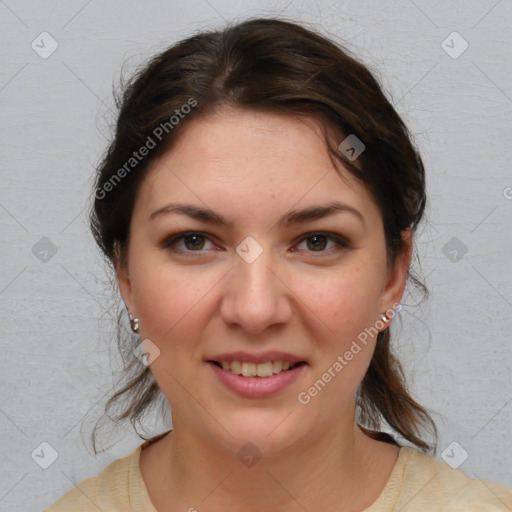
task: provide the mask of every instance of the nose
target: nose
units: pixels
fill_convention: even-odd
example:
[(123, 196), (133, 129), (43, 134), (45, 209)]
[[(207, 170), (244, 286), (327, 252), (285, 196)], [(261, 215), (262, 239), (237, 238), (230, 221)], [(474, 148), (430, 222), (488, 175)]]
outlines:
[(221, 305), (221, 314), (224, 321), (229, 324), (237, 324), (247, 332), (254, 334), (260, 334), (270, 327), (289, 322), (292, 314), (291, 298), (292, 294), (285, 281), (278, 271), (267, 251), (263, 252), (256, 260), (249, 263), (240, 258), (235, 261), (234, 267), (228, 274)]

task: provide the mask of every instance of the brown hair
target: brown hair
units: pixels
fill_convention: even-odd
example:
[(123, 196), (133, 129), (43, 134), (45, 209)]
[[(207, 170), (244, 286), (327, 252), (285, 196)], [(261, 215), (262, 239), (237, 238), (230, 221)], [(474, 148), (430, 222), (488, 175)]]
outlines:
[[(130, 221), (137, 190), (151, 163), (169, 149), (189, 120), (215, 111), (222, 106), (244, 109), (262, 109), (279, 113), (315, 117), (330, 135), (325, 137), (332, 157), (336, 158), (363, 183), (378, 205), (382, 214), (387, 247), (388, 260), (391, 264), (404, 248), (402, 234), (409, 227), (414, 232), (423, 215), (426, 202), (424, 168), (421, 158), (411, 142), (408, 130), (370, 71), (337, 44), (295, 23), (272, 19), (253, 19), (216, 31), (202, 32), (178, 43), (153, 58), (124, 88), (118, 103), (119, 112), (114, 138), (97, 171), (95, 198), (91, 213), (91, 228), (98, 245), (111, 265), (125, 261), (129, 238)], [(379, 427), (382, 418), (403, 438), (425, 451), (433, 448), (422, 436), (429, 429), (437, 436), (435, 424), (428, 412), (409, 395), (400, 364), (390, 350), (390, 333), (387, 329), (378, 335), (375, 352), (358, 393), (359, 418), (367, 427)], [(118, 342), (121, 353), (125, 355), (124, 383), (106, 404), (107, 415), (117, 407), (121, 408), (114, 420), (129, 419), (134, 427), (151, 405), (163, 396), (148, 367), (144, 367), (132, 352), (140, 340), (137, 336), (128, 336), (122, 325), (122, 311), (118, 318)], [(366, 146), (355, 163), (332, 141), (341, 142), (340, 134), (356, 136)], [(143, 159), (133, 160), (134, 153), (151, 141), (155, 144)], [(409, 280), (426, 292), (426, 287), (409, 271)]]

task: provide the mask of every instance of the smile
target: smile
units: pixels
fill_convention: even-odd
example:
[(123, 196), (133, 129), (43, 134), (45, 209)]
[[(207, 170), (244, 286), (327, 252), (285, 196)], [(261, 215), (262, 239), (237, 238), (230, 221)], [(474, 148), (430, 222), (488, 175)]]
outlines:
[(240, 375), (244, 377), (256, 377), (267, 378), (280, 373), (291, 370), (299, 365), (305, 364), (304, 362), (292, 363), (289, 361), (276, 360), (259, 363), (235, 361), (223, 361), (219, 362), (215, 361), (211, 361), (212, 363), (226, 371), (228, 371), (236, 375)]
[(222, 387), (243, 398), (256, 399), (269, 398), (282, 392), (293, 385), (309, 364), (304, 361), (290, 361), (277, 359), (271, 361), (253, 362), (234, 360), (227, 361), (222, 359), (221, 361), (207, 360), (207, 364)]

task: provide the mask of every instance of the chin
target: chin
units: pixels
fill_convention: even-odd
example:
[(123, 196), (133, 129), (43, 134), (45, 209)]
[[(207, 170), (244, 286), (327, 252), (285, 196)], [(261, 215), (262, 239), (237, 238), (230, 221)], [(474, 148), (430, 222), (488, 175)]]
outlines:
[[(238, 458), (247, 455), (257, 457), (271, 458), (282, 454), (291, 448), (296, 447), (305, 432), (301, 432), (297, 423), (296, 414), (290, 414), (291, 410), (278, 412), (274, 411), (250, 410), (240, 410), (229, 416), (229, 421), (224, 421), (223, 425), (228, 432), (221, 429), (222, 440), (218, 439), (216, 441), (231, 453), (236, 454)], [(300, 427), (306, 427), (305, 423), (300, 423)]]

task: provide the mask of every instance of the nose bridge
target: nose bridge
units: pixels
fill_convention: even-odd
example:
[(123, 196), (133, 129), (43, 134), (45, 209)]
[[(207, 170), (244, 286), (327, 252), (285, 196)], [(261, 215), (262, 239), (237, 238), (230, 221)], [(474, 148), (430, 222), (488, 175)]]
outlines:
[(223, 300), (222, 313), (226, 322), (239, 324), (247, 331), (255, 333), (261, 332), (270, 325), (284, 322), (289, 318), (290, 306), (287, 302), (285, 288), (272, 270), (274, 262), (271, 252), (267, 250), (258, 249), (250, 239), (247, 245), (241, 244), (237, 249), (239, 258), (231, 272), (228, 288)]

